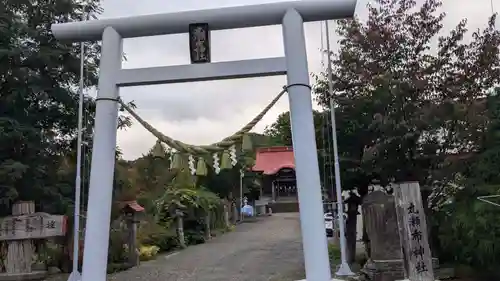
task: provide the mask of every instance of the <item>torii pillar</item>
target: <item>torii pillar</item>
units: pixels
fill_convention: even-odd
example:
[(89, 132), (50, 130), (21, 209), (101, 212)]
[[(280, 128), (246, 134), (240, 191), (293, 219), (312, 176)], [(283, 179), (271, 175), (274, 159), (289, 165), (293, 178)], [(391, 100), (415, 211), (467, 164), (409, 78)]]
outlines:
[[(106, 281), (106, 276), (115, 157), (116, 135), (117, 128), (119, 87), (269, 76), (287, 74), (294, 155), (296, 164), (296, 176), (299, 199), (301, 228), (307, 281), (329, 281), (331, 277), (328, 257), (327, 240), (324, 228), (320, 179), (315, 139), (311, 95), (303, 23), (307, 22), (349, 18), (353, 16), (357, 0), (308, 0), (182, 12), (90, 21), (56, 24), (52, 25), (52, 32), (57, 39), (73, 42), (102, 40), (102, 52), (100, 66), (92, 157), (83, 267), (82, 281)], [(189, 31), (189, 25), (195, 23), (206, 23), (211, 30), (217, 30), (276, 25), (281, 24), (283, 28), (283, 37), (285, 53), (283, 57), (212, 63), (132, 69), (122, 69), (122, 39), (128, 38), (185, 33)]]

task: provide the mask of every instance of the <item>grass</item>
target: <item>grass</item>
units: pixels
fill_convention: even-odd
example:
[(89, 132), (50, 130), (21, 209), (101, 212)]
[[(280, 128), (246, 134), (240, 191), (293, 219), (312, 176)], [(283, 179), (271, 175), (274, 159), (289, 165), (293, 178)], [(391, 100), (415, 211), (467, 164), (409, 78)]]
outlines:
[[(305, 269), (302, 267), (289, 272), (283, 273), (273, 277), (267, 281), (293, 281), (300, 280), (305, 278)], [(332, 275), (337, 269), (337, 265), (340, 264), (341, 258), (341, 254), (339, 246), (335, 245), (336, 244), (329, 243), (328, 248), (329, 257), (331, 268)], [(352, 271), (358, 271), (355, 269), (360, 269), (359, 264), (364, 264), (366, 257), (363, 251), (356, 256), (356, 263), (352, 265)]]

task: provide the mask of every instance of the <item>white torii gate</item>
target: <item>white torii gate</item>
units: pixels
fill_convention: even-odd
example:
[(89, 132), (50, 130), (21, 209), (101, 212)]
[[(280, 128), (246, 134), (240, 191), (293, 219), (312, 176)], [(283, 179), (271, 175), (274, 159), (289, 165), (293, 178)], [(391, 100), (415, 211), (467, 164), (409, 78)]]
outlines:
[[(307, 281), (329, 281), (331, 278), (323, 216), (319, 170), (316, 149), (311, 98), (303, 22), (320, 21), (353, 17), (357, 0), (308, 0), (204, 10), (68, 23), (52, 25), (52, 32), (57, 39), (69, 41), (83, 41), (102, 40), (102, 51), (98, 87), (91, 169), (83, 267), (82, 281), (105, 281), (108, 251), (117, 126), (119, 87), (131, 86), (257, 77), (287, 74), (291, 122), (300, 212), (301, 226)], [(187, 33), (189, 25), (195, 23), (206, 23), (211, 30), (219, 30), (282, 24), (285, 56), (283, 57), (212, 63), (132, 69), (122, 69), (122, 38), (128, 38), (183, 33)]]

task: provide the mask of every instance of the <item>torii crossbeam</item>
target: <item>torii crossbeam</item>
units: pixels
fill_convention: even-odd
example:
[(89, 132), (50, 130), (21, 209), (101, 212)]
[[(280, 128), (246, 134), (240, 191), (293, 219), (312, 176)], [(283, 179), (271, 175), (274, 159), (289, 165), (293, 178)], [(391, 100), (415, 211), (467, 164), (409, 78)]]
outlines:
[[(110, 220), (118, 111), (119, 88), (125, 86), (145, 85), (268, 76), (287, 74), (294, 152), (304, 254), (307, 281), (329, 281), (331, 276), (328, 258), (327, 243), (324, 227), (319, 171), (314, 130), (311, 94), (304, 34), (303, 22), (320, 21), (353, 17), (357, 0), (308, 0), (204, 10), (68, 23), (52, 25), (52, 32), (57, 39), (71, 41), (87, 41), (102, 40), (102, 51), (99, 76), (91, 170), (82, 281), (105, 281), (108, 251)], [(139, 69), (122, 69), (122, 39), (128, 38), (184, 33), (189, 32), (189, 24), (204, 23), (212, 30), (219, 30), (282, 24), (285, 57), (239, 61), (145, 68)]]

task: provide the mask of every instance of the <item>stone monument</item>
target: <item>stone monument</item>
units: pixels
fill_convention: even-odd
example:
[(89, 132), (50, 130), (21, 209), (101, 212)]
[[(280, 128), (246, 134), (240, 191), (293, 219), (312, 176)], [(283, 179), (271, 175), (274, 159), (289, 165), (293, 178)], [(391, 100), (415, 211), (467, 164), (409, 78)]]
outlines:
[(403, 263), (398, 228), (395, 204), (394, 203), (394, 197), (382, 191), (378, 190), (365, 195), (362, 205), (362, 212), (367, 234), (370, 242), (370, 251), (369, 258), (362, 271), (371, 281), (393, 281), (403, 279), (404, 275), (403, 268)]
[(428, 240), (426, 220), (422, 203), (419, 182), (408, 182), (396, 185), (394, 189), (394, 194), (396, 205), (396, 209), (400, 240), (400, 244), (402, 248), (404, 265), (404, 276), (405, 280), (414, 281), (434, 281), (434, 266)]

